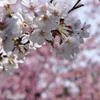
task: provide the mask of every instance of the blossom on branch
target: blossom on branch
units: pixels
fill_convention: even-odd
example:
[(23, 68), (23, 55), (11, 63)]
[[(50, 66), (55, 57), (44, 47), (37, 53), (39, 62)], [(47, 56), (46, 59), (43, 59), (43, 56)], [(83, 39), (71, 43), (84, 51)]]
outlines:
[[(0, 17), (0, 37), (2, 41), (2, 43), (1, 47), (3, 48), (4, 52), (2, 52), (0, 56), (2, 60), (1, 61), (0, 69), (1, 67), (2, 72), (4, 72), (8, 71), (13, 72), (13, 69), (17, 68), (17, 65), (14, 63), (23, 62), (25, 58), (25, 56), (34, 51), (39, 47), (41, 47), (48, 42), (51, 46), (53, 52), (54, 51), (58, 57), (58, 55), (60, 55), (64, 57), (64, 58), (68, 60), (72, 57), (74, 57), (78, 52), (79, 54), (79, 47), (83, 42), (84, 44), (84, 38), (88, 38), (90, 35), (88, 31), (87, 30), (90, 26), (91, 25), (86, 25), (86, 21), (83, 26), (78, 18), (78, 20), (74, 19), (76, 18), (71, 18), (69, 14), (71, 12), (85, 5), (81, 4), (78, 3), (82, 0), (78, 0), (76, 4), (69, 10), (68, 7), (69, 6), (60, 0), (55, 0), (51, 2), (53, 3), (47, 2), (45, 4), (41, 4), (40, 1), (36, 0), (18, 0), (20, 1), (14, 0), (3, 0), (5, 1), (0, 1), (0, 7), (2, 8), (0, 11), (1, 12)], [(3, 53), (6, 53), (7, 58), (4, 58)], [(56, 43), (56, 37), (59, 37), (59, 39)], [(15, 56), (15, 59), (12, 60), (12, 56)], [(15, 4), (15, 7), (13, 11), (12, 8), (14, 7)], [(9, 68), (9, 63), (12, 66), (10, 67)], [(10, 53), (11, 55), (8, 54)], [(10, 59), (11, 56), (11, 61)], [(8, 60), (3, 60), (6, 59)], [(17, 8), (18, 6), (18, 10)]]

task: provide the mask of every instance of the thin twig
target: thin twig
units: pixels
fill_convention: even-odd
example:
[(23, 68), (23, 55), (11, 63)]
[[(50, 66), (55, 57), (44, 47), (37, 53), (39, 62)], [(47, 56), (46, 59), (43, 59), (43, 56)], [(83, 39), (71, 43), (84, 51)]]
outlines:
[(78, 0), (75, 4), (68, 12), (69, 13), (75, 9), (79, 7), (77, 6), (78, 4), (81, 0)]
[(54, 2), (52, 1), (54, 0), (50, 0), (50, 3)]

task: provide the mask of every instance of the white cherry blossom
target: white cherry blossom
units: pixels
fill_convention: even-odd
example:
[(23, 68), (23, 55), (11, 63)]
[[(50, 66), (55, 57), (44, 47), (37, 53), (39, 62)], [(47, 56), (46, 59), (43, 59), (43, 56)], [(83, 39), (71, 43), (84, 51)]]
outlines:
[(61, 0), (55, 0), (51, 3), (49, 3), (49, 5), (48, 9), (51, 14), (57, 19), (58, 16), (58, 19), (62, 17), (66, 17), (67, 15), (67, 7), (68, 9), (67, 4), (64, 4), (66, 3), (59, 1)]
[(48, 31), (43, 31), (40, 29), (36, 29), (38, 30), (35, 30), (31, 36), (30, 40), (31, 39), (32, 42), (33, 40), (33, 44), (38, 43), (40, 45), (42, 45), (45, 41), (45, 39), (50, 40), (52, 39), (52, 36), (50, 32)]
[[(73, 58), (78, 52), (79, 54), (79, 47), (83, 42), (84, 44), (84, 38), (88, 38), (90, 35), (88, 31), (86, 30), (91, 26), (88, 24), (86, 24), (86, 22), (82, 25), (81, 21), (72, 17), (69, 16), (70, 9), (68, 12), (68, 7), (66, 3), (65, 3), (60, 0), (53, 0), (53, 2), (52, 3), (48, 3), (42, 4), (37, 0), (0, 0), (0, 8), (1, 6), (0, 13), (0, 61), (0, 73), (6, 75), (4, 76), (9, 76), (17, 67), (18, 69), (18, 63), (22, 63), (24, 61), (26, 54), (27, 56), (30, 52), (34, 52), (36, 49), (42, 47), (47, 41), (50, 45), (51, 43), (52, 51), (56, 53), (57, 56), (62, 55), (65, 59), (69, 60), (72, 56)], [(59, 37), (58, 41), (56, 41), (56, 37)]]
[(22, 2), (21, 2), (24, 8), (23, 10), (25, 14), (26, 13), (34, 12), (40, 4), (41, 3), (37, 0), (22, 0)]
[(2, 7), (6, 5), (7, 4), (15, 4), (17, 0), (0, 0), (0, 6)]
[(68, 61), (71, 57), (72, 54), (73, 56), (75, 52), (75, 54), (79, 52), (79, 51), (78, 47), (80, 43), (79, 43), (75, 37), (66, 37), (62, 44), (57, 46), (54, 48), (57, 56), (60, 55), (67, 59)]

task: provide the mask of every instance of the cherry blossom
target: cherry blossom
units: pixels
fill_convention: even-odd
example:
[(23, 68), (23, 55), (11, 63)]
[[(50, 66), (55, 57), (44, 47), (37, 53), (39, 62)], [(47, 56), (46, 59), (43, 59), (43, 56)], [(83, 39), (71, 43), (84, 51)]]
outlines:
[(33, 1), (35, 0), (22, 0), (21, 2), (24, 7), (23, 11), (26, 13), (27, 13), (31, 12), (29, 11), (34, 12), (34, 10), (36, 10), (39, 5), (40, 7), (40, 2), (37, 0)]
[(17, 0), (0, 0), (0, 6), (2, 7), (6, 5), (7, 4), (12, 4), (16, 3)]
[(74, 55), (75, 52), (77, 54), (79, 52), (79, 48), (78, 47), (80, 43), (78, 42), (76, 38), (72, 37), (69, 37), (65, 38), (64, 42), (56, 49), (55, 47), (57, 57), (59, 55), (61, 55), (68, 60), (69, 60), (71, 55), (75, 56)]
[[(3, 0), (5, 1), (0, 1), (1, 2), (1, 8), (0, 13), (1, 11), (0, 18), (0, 37), (2, 41), (1, 42), (1, 46), (4, 51), (4, 52), (8, 58), (7, 57), (5, 61), (3, 60), (2, 59), (1, 65), (1, 69), (10, 72), (12, 72), (18, 67), (17, 64), (24, 61), (27, 55), (33, 52), (47, 43), (49, 43), (51, 45), (52, 51), (54, 51), (58, 57), (58, 55), (60, 55), (64, 57), (65, 59), (69, 60), (77, 54), (80, 52), (79, 47), (83, 42), (84, 44), (84, 38), (88, 38), (90, 35), (88, 31), (88, 28), (90, 28), (90, 25), (85, 23), (82, 25), (80, 20), (79, 19), (71, 18), (70, 16), (70, 12), (74, 11), (74, 10), (79, 8), (83, 6), (83, 4), (80, 4), (80, 0), (77, 1), (72, 8), (69, 9), (69, 6), (65, 3), (60, 0), (55, 0), (51, 2), (47, 2), (44, 4), (40, 3), (40, 1), (38, 0), (20, 0), (16, 1), (16, 0), (11, 1), (13, 0), (7, 1), (9, 0)], [(3, 55), (1, 52), (1, 58), (4, 59)], [(59, 38), (57, 41), (59, 42), (56, 42), (56, 38), (58, 37)], [(12, 60), (12, 57), (15, 56), (15, 59)], [(11, 53), (11, 55), (8, 54)]]
[[(24, 45), (26, 49), (27, 48), (35, 47), (36, 50), (33, 54), (32, 52), (25, 56), (24, 62), (23, 64), (19, 64), (19, 68), (16, 69), (13, 73), (10, 78), (7, 79), (1, 75), (0, 82), (0, 100), (6, 100), (8, 99), (15, 100), (19, 99), (24, 100), (99, 100), (100, 96), (100, 27), (99, 29), (100, 25), (99, 26), (100, 21), (98, 16), (100, 16), (100, 12), (99, 8), (100, 6), (100, 2), (95, 0), (89, 0), (85, 1), (81, 1), (85, 4), (84, 8), (83, 6), (84, 10), (80, 8), (80, 9), (75, 11), (75, 13), (72, 9), (76, 7), (72, 7), (71, 11), (70, 9), (72, 4), (68, 6), (68, 12), (72, 13), (68, 13), (66, 18), (62, 18), (55, 23), (59, 26), (57, 28), (51, 29), (49, 31), (52, 36), (52, 40), (45, 40), (45, 45), (38, 45), (35, 40), (30, 39), (30, 38), (36, 30), (41, 30), (46, 31), (43, 27), (39, 28), (37, 23), (33, 21), (30, 26), (23, 15), (23, 21), (22, 19), (23, 26), (21, 27), (25, 28), (26, 25), (30, 27), (30, 31), (26, 30), (26, 31), (21, 28), (22, 35), (18, 37), (13, 38), (15, 45), (17, 45), (22, 49)], [(2, 65), (4, 65), (8, 63), (8, 57), (11, 62), (12, 55), (13, 53), (8, 54), (3, 50), (1, 48), (0, 53), (0, 60), (2, 60), (0, 63)], [(4, 66), (0, 66), (0, 74), (4, 74), (5, 76), (9, 76), (11, 74), (7, 71), (8, 65), (6, 68), (4, 72), (3, 67)], [(0, 20), (1, 21), (0, 26), (0, 30), (1, 32), (5, 29), (6, 25)], [(63, 49), (69, 51), (67, 52), (63, 52), (57, 53), (57, 49), (59, 51), (64, 51), (61, 49)], [(20, 57), (19, 53), (15, 54), (15, 58)], [(62, 55), (64, 58), (64, 54), (66, 54), (65, 57), (70, 60), (65, 59), (61, 57)], [(50, 52), (51, 47), (55, 53), (54, 53)], [(61, 56), (57, 58), (55, 54), (60, 55), (61, 53)], [(68, 1), (72, 3), (74, 3), (70, 0), (66, 0), (68, 5)], [(70, 14), (74, 16), (74, 18), (70, 17)], [(90, 29), (89, 30), (90, 25), (88, 23), (92, 24)], [(19, 42), (19, 38), (23, 39)], [(59, 0), (55, 0), (56, 2), (59, 2)], [(34, 16), (29, 14), (28, 16)], [(40, 17), (38, 13), (37, 20), (39, 16)], [(0, 45), (2, 45), (2, 42), (0, 42)], [(68, 53), (70, 56), (66, 56)], [(0, 46), (0, 48), (3, 47), (4, 46)], [(27, 17), (27, 14), (24, 15)], [(62, 45), (63, 48), (61, 48)], [(90, 7), (91, 9), (88, 8)], [(85, 40), (83, 39), (86, 38)], [(29, 41), (31, 42), (26, 42)], [(23, 53), (26, 54), (28, 53)]]

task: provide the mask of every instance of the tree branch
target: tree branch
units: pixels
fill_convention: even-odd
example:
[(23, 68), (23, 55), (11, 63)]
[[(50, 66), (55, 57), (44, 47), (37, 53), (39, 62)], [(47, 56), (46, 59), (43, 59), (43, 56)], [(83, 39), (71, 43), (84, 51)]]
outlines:
[(68, 12), (69, 13), (74, 10), (83, 6), (85, 5), (82, 4), (78, 5), (81, 0), (78, 0), (75, 4)]
[(54, 2), (52, 1), (54, 0), (50, 0), (50, 3)]

